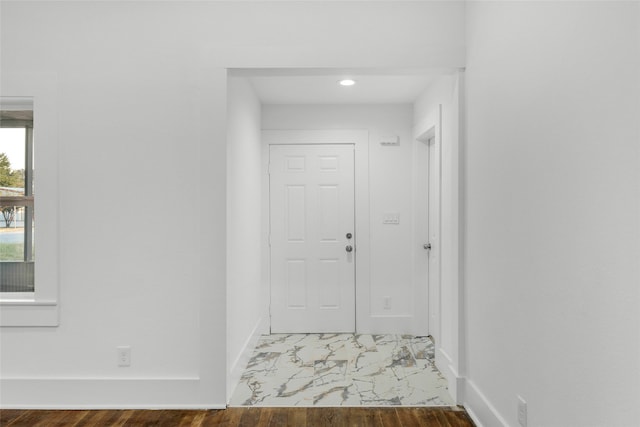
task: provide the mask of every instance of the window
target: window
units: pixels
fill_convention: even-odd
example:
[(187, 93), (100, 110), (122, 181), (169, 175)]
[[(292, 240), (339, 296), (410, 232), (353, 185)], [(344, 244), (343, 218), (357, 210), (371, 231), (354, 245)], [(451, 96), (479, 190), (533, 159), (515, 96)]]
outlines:
[(33, 293), (35, 288), (34, 273), (35, 269), (34, 232), (34, 147), (33, 110), (31, 106), (19, 105), (12, 109), (0, 110), (0, 211), (1, 215), (0, 220), (0, 292)]
[(28, 72), (15, 73), (7, 72), (2, 74), (2, 95), (0, 99), (0, 153), (7, 152), (4, 172), (11, 176), (2, 185), (0, 216), (0, 245), (4, 246), (0, 260), (0, 327), (42, 326), (59, 326), (59, 320), (59, 215), (60, 203), (58, 187), (58, 134), (57, 77), (55, 73), (41, 72), (34, 73)]

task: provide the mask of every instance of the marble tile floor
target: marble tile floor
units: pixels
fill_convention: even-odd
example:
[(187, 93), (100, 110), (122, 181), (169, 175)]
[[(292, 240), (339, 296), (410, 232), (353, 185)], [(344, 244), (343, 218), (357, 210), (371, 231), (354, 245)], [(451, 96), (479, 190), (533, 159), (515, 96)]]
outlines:
[(271, 406), (275, 407), (290, 406), (310, 407), (333, 406), (453, 406), (454, 402), (448, 393), (446, 381), (434, 364), (434, 347), (430, 338), (404, 335), (324, 334), (274, 334), (262, 336), (232, 397), (229, 406)]

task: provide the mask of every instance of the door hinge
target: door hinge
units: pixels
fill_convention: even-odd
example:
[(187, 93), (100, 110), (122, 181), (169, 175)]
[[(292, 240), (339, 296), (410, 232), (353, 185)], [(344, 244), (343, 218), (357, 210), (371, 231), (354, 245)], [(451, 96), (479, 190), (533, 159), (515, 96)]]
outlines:
[(268, 239), (268, 244), (270, 248), (271, 246), (271, 234), (269, 234)]

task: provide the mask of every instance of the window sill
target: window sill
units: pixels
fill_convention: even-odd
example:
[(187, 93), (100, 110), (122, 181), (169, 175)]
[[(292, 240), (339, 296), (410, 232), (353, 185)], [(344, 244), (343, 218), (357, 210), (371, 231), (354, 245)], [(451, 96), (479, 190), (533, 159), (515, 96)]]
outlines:
[(18, 302), (35, 302), (35, 292), (0, 292), (0, 305), (3, 305), (4, 303), (11, 304)]
[(49, 300), (40, 300), (30, 299), (23, 297), (19, 298), (15, 295), (8, 298), (3, 297), (0, 300), (0, 326), (5, 327), (54, 327), (59, 325), (58, 306), (57, 301)]

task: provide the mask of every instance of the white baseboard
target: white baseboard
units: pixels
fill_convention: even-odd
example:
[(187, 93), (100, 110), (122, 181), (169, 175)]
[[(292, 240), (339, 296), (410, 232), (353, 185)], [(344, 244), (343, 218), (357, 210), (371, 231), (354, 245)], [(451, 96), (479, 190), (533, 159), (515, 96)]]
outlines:
[(444, 367), (437, 366), (440, 371), (447, 381), (449, 393), (457, 405), (458, 404), (462, 404), (464, 398), (462, 393), (464, 388), (460, 386), (461, 382), (464, 382), (464, 379), (459, 377), (451, 365), (447, 364)]
[(0, 407), (4, 409), (225, 409), (226, 403), (203, 402), (201, 380), (197, 378), (170, 378), (130, 379), (96, 378), (79, 379), (75, 378), (13, 378), (0, 380), (0, 388), (2, 396)]
[(399, 334), (426, 335), (422, 334), (416, 333), (415, 320), (414, 316), (410, 315), (392, 315), (372, 314), (362, 321), (357, 322), (357, 333), (364, 334)]
[(228, 408), (226, 404), (209, 405), (193, 404), (167, 405), (109, 405), (29, 405), (18, 405), (10, 406), (2, 404), (0, 405), (0, 409), (29, 410), (224, 410)]
[(509, 427), (509, 425), (474, 383), (465, 377), (461, 377), (455, 368), (451, 357), (443, 349), (439, 348), (436, 351), (436, 366), (446, 379), (450, 393), (456, 404), (464, 406), (477, 427)]
[(488, 400), (485, 395), (481, 392), (473, 382), (467, 379), (464, 384), (464, 406), (477, 427), (509, 427), (509, 425)]
[(464, 385), (465, 379), (459, 376), (458, 372), (454, 367), (452, 358), (441, 348), (437, 348), (435, 362), (437, 368), (447, 381), (449, 393), (457, 405), (458, 404), (463, 404), (464, 398)]
[(229, 402), (242, 375), (251, 357), (253, 351), (261, 335), (265, 334), (267, 331), (266, 317), (261, 317), (257, 322), (252, 331), (245, 341), (240, 353), (233, 362), (229, 370), (227, 381), (227, 403)]

